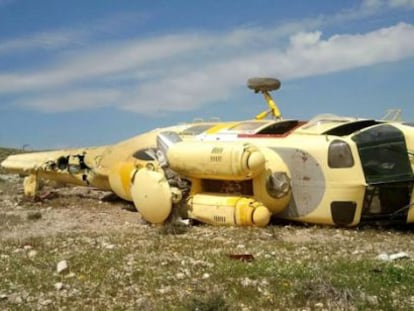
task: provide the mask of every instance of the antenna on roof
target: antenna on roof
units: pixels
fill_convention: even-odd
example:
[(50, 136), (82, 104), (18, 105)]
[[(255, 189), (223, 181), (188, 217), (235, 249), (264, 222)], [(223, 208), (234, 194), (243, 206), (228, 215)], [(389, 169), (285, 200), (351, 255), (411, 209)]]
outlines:
[(255, 93), (262, 93), (265, 99), (269, 109), (262, 112), (258, 114), (255, 118), (259, 120), (263, 119), (270, 115), (277, 120), (283, 119), (281, 113), (278, 107), (273, 99), (270, 94), (270, 91), (276, 90), (280, 88), (281, 83), (278, 79), (270, 78), (252, 78), (247, 80), (247, 87), (255, 91)]

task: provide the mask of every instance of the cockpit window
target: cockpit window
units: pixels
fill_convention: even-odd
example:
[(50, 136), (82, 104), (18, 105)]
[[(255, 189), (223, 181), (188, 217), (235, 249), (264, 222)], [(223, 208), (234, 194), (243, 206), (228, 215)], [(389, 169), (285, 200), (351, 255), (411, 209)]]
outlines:
[(380, 122), (373, 120), (359, 120), (361, 121), (357, 121), (340, 125), (323, 133), (324, 134), (328, 135), (343, 136), (349, 135), (356, 131), (375, 125), (380, 123)]
[(287, 133), (292, 130), (299, 125), (299, 121), (297, 120), (290, 120), (286, 121), (276, 122), (260, 130), (257, 134), (266, 135), (282, 135)]
[(134, 158), (140, 160), (148, 161), (152, 161), (156, 160), (156, 149), (154, 148), (144, 148), (146, 149), (141, 149), (136, 151), (133, 155)]
[(242, 122), (235, 125), (229, 128), (229, 131), (238, 131), (242, 132), (251, 131), (253, 132), (266, 124), (266, 122), (260, 121), (250, 121), (246, 122)]
[(215, 125), (213, 124), (203, 124), (201, 125), (195, 125), (188, 128), (181, 132), (180, 134), (185, 135), (198, 135), (206, 131)]
[(322, 127), (327, 124), (337, 124), (339, 125), (356, 119), (351, 118), (343, 117), (331, 114), (322, 114), (315, 117), (308, 122), (303, 128), (304, 130), (308, 130), (317, 127)]
[(414, 177), (407, 151), (404, 134), (398, 128), (385, 124), (370, 128), (354, 135), (352, 138), (357, 145), (359, 154), (366, 179), (369, 184), (374, 184), (392, 182), (397, 182), (412, 181)]

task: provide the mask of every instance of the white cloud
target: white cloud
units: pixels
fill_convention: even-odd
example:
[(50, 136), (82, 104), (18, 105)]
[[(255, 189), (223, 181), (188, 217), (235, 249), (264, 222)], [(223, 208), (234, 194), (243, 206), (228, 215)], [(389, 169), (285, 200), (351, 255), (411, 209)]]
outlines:
[(22, 37), (0, 42), (0, 54), (12, 53), (18, 51), (23, 50), (27, 51), (27, 50), (40, 48), (45, 49), (54, 49), (63, 47), (74, 44), (78, 44), (86, 37), (87, 33), (84, 31), (72, 31), (65, 30), (61, 31), (45, 32), (36, 33), (30, 36)]
[[(0, 82), (4, 93), (7, 82), (9, 88), (30, 90), (29, 95), (18, 103), (45, 111), (63, 111), (84, 109), (111, 105), (127, 110), (151, 115), (161, 112), (191, 110), (213, 101), (222, 100), (229, 96), (251, 76), (266, 75), (279, 77), (284, 80), (339, 71), (385, 62), (395, 61), (414, 56), (414, 25), (401, 23), (394, 26), (363, 34), (353, 34), (335, 35), (323, 40), (320, 32), (302, 32), (291, 36), (289, 45), (282, 49), (275, 46), (251, 50), (247, 53), (240, 55), (239, 48), (248, 45), (249, 40), (240, 40), (238, 32), (234, 41), (233, 33), (216, 36), (196, 36), (192, 35), (172, 36), (136, 43), (132, 45), (108, 50), (94, 57), (94, 54), (70, 60), (66, 65), (46, 72), (23, 76), (3, 76)], [(186, 56), (224, 43), (228, 40), (233, 43), (222, 48), (231, 50), (223, 56), (218, 50), (207, 58), (189, 62)], [(99, 87), (83, 85), (83, 78), (88, 83), (97, 79)], [(47, 90), (51, 84), (53, 91)], [(119, 85), (124, 80), (128, 83)], [(82, 85), (80, 91), (78, 84)]]
[[(219, 33), (184, 33), (163, 35), (147, 39), (134, 39), (97, 45), (86, 48), (82, 46), (69, 56), (60, 56), (46, 67), (31, 71), (0, 72), (0, 94), (15, 95), (17, 104), (44, 111), (67, 111), (109, 106), (150, 115), (161, 112), (191, 110), (210, 102), (224, 100), (244, 84), (247, 78), (253, 76), (275, 76), (284, 80), (345, 70), (384, 62), (395, 61), (414, 56), (414, 25), (402, 23), (363, 34), (342, 34), (324, 38), (320, 31), (308, 31), (320, 26), (368, 16), (385, 5), (397, 5), (397, 0), (365, 0), (357, 10), (344, 10), (337, 14), (264, 28), (245, 28)], [(34, 35), (27, 40), (17, 39), (0, 43), (0, 53), (46, 46), (54, 48), (63, 47), (88, 37), (91, 33), (87, 32), (75, 31), (48, 32)], [(414, 1), (398, 0), (406, 6)]]
[(365, 8), (376, 9), (383, 6), (384, 4), (384, 0), (363, 0), (362, 3), (362, 7)]
[(187, 51), (197, 49), (199, 46), (204, 44), (203, 40), (190, 36), (168, 36), (144, 41), (130, 42), (113, 46), (100, 48), (86, 52), (79, 56), (66, 60), (62, 64), (47, 70), (33, 73), (15, 74), (0, 74), (0, 93), (5, 92), (16, 92), (36, 90), (48, 88), (52, 88), (64, 85), (83, 81), (112, 74), (134, 70), (138, 67), (153, 62), (159, 61)]
[[(101, 20), (90, 21), (86, 24), (75, 25), (69, 28), (63, 28), (55, 30), (46, 30), (11, 39), (3, 39), (0, 43), (0, 55), (10, 54), (18, 52), (27, 52), (31, 50), (55, 50), (74, 46), (76, 47), (86, 45), (92, 38), (96, 38), (97, 34), (104, 34), (112, 32), (116, 29), (138, 23), (147, 17), (143, 14), (121, 13)], [(0, 0), (0, 6), (8, 4), (16, 0)]]
[(91, 90), (79, 90), (65, 91), (52, 93), (45, 96), (30, 98), (16, 104), (25, 105), (29, 102), (30, 107), (34, 108), (34, 109), (46, 112), (64, 112), (76, 110), (83, 110), (92, 108), (96, 108), (108, 106), (116, 106), (117, 102), (122, 96), (122, 92), (118, 90), (96, 89)]
[(148, 82), (139, 86), (132, 98), (122, 108), (145, 113), (173, 110), (189, 110), (209, 102), (225, 98), (241, 85), (245, 83), (246, 78), (258, 75), (267, 75), (279, 77), (283, 80), (322, 74), (360, 67), (384, 62), (395, 61), (409, 57), (414, 57), (414, 43), (410, 38), (414, 37), (414, 26), (406, 24), (399, 24), (395, 26), (360, 35), (337, 35), (325, 40), (321, 40), (319, 32), (295, 35), (291, 39), (291, 44), (285, 51), (272, 49), (225, 61), (218, 62), (178, 76), (172, 74), (161, 80)]
[(389, 0), (389, 5), (392, 7), (403, 7), (414, 8), (414, 0)]
[(363, 0), (362, 5), (362, 7), (372, 9), (377, 9), (386, 7), (391, 8), (414, 8), (414, 0)]

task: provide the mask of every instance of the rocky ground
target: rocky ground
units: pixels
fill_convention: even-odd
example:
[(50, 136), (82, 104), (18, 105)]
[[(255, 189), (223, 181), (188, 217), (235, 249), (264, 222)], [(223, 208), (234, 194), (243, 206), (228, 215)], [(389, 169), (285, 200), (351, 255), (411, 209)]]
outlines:
[(414, 310), (414, 254), (413, 231), (410, 227), (401, 228), (363, 227), (350, 229), (275, 223), (266, 228), (238, 228), (201, 225), (189, 227), (176, 225), (154, 226), (146, 224), (130, 204), (114, 197), (111, 193), (80, 187), (67, 187), (57, 188), (51, 184), (45, 185), (35, 200), (24, 198), (21, 178), (17, 176), (0, 174), (0, 310), (7, 310), (203, 310), (315, 310), (345, 309), (350, 310)]

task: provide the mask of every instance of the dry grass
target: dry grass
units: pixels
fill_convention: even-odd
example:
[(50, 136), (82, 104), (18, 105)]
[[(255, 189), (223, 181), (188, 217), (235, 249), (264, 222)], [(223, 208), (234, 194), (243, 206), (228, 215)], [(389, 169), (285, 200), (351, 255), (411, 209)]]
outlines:
[[(411, 259), (394, 262), (380, 262), (374, 258), (382, 251), (395, 251), (401, 249), (413, 252), (410, 233), (364, 229), (359, 231), (314, 227), (271, 227), (267, 229), (243, 228), (216, 228), (205, 226), (194, 227), (179, 235), (161, 233), (159, 227), (140, 224), (121, 228), (110, 228), (105, 232), (69, 232), (43, 237), (29, 236), (1, 241), (0, 270), (2, 277), (0, 281), (1, 294), (8, 296), (0, 302), (0, 306), (5, 309), (78, 309), (93, 310), (108, 309), (131, 310), (142, 309), (153, 310), (239, 310), (312, 309), (316, 308), (339, 309), (388, 309), (409, 310), (414, 307), (414, 265)], [(325, 239), (317, 241), (290, 241), (290, 235), (301, 235), (312, 236), (313, 233)], [(227, 254), (251, 254), (255, 260), (247, 262), (233, 259)], [(68, 261), (69, 269), (61, 275), (56, 272), (56, 264), (63, 259)], [(62, 287), (59, 291), (54, 285), (60, 282)], [(29, 255), (34, 249), (36, 256)]]

